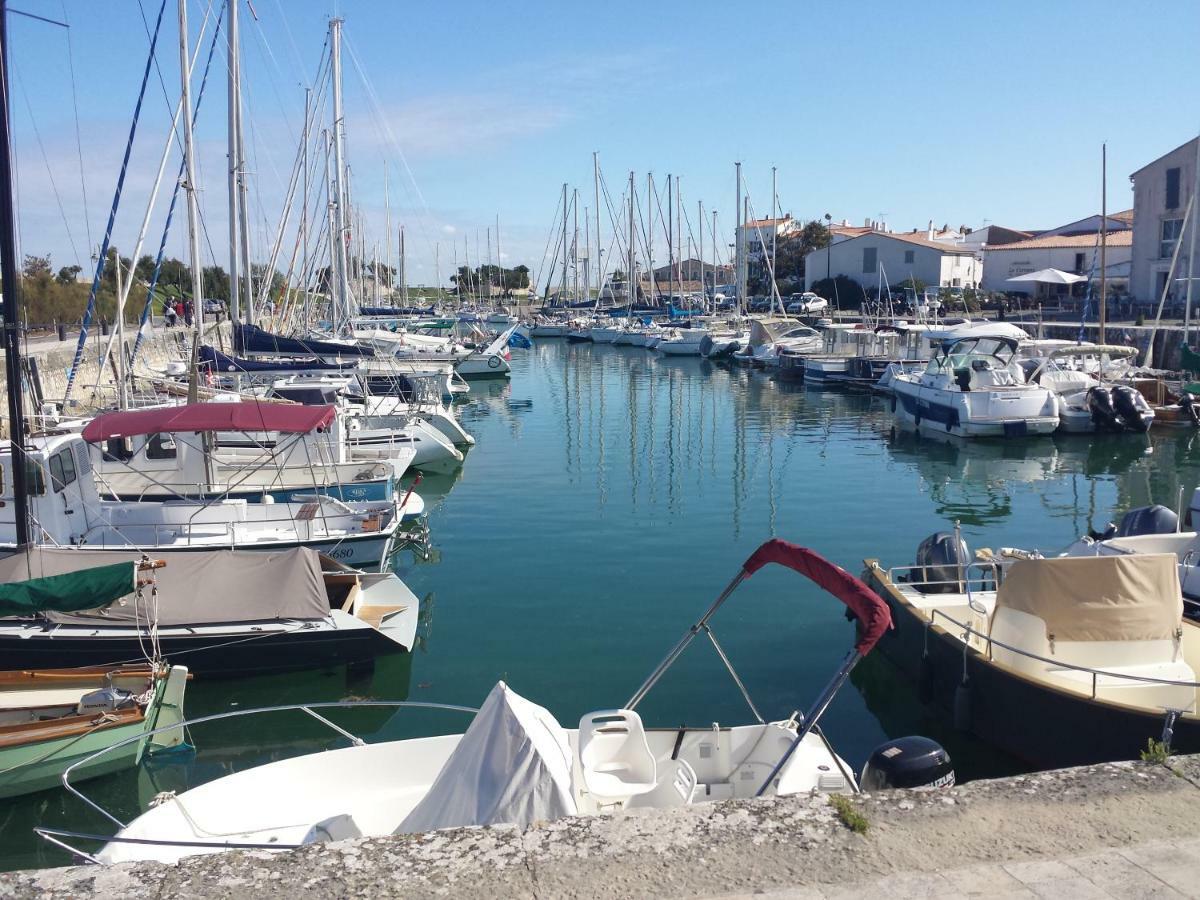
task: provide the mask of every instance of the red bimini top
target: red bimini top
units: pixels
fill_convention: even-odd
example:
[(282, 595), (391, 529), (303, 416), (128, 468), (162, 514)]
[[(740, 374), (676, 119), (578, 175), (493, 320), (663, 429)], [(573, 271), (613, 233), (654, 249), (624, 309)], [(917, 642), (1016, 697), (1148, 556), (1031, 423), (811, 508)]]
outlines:
[(331, 406), (250, 402), (217, 402), (112, 412), (99, 415), (88, 423), (82, 433), (84, 440), (94, 443), (110, 439), (161, 433), (234, 431), (239, 432), (275, 432), (302, 434), (330, 425), (335, 415), (335, 408)]

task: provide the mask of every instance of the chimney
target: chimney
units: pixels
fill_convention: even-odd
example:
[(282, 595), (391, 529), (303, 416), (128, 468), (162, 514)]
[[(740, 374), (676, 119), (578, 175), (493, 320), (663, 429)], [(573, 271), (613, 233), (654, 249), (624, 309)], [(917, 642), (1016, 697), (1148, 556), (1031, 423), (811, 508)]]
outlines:
[(873, 222), (869, 217), (864, 219), (864, 227), (873, 228)]

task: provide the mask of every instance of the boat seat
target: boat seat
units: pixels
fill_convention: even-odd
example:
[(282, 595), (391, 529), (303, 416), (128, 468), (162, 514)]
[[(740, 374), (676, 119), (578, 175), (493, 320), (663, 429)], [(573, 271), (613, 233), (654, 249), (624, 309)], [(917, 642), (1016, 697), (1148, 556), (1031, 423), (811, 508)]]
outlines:
[(600, 804), (615, 804), (652, 791), (658, 786), (656, 759), (650, 749), (640, 716), (632, 710), (617, 709), (596, 711), (583, 716), (579, 723), (578, 738), (580, 771), (585, 789)]
[(651, 791), (631, 798), (625, 808), (673, 808), (690, 805), (697, 788), (697, 775), (689, 763), (681, 759), (670, 760), (665, 767), (665, 771), (659, 776), (657, 786)]
[(328, 818), (313, 825), (300, 841), (301, 845), (345, 840), (364, 837), (362, 833), (350, 814), (343, 813)]

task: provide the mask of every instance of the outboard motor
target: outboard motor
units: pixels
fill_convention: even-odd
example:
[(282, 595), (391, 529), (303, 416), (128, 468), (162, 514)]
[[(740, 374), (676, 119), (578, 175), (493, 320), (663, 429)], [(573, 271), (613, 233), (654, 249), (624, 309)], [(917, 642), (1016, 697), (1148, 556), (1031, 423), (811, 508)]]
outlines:
[(1116, 414), (1127, 430), (1142, 433), (1148, 431), (1154, 416), (1150, 406), (1140, 392), (1128, 385), (1116, 385), (1111, 388), (1112, 404)]
[(1108, 388), (1101, 386), (1097, 386), (1089, 389), (1086, 396), (1087, 404), (1093, 422), (1097, 430), (1113, 431), (1118, 432), (1124, 430), (1123, 424), (1114, 407), (1112, 394)]
[(961, 368), (953, 369), (954, 379), (961, 392), (970, 392), (971, 372), (970, 368)]
[(927, 594), (960, 592), (964, 568), (971, 562), (970, 551), (965, 541), (960, 538), (956, 541), (954, 532), (937, 532), (925, 539), (918, 547), (912, 581), (919, 591)]
[(699, 344), (699, 351), (701, 356), (706, 358), (710, 356), (714, 342), (711, 335), (705, 335), (701, 340)]
[(75, 711), (80, 715), (89, 715), (95, 713), (104, 713), (118, 710), (135, 704), (135, 697), (132, 692), (111, 686), (92, 691), (82, 696)]
[(1179, 406), (1189, 418), (1191, 422), (1194, 426), (1200, 426), (1200, 406), (1195, 395), (1189, 392), (1184, 392), (1179, 401)]
[(1178, 518), (1175, 512), (1161, 505), (1151, 505), (1130, 510), (1125, 513), (1118, 525), (1110, 522), (1103, 532), (1089, 532), (1089, 536), (1096, 540), (1108, 540), (1113, 538), (1146, 535), (1175, 533), (1178, 526)]
[(874, 750), (863, 769), (858, 783), (862, 791), (874, 791), (891, 789), (936, 788), (952, 787), (955, 783), (955, 774), (949, 755), (943, 747), (933, 740), (920, 736), (908, 736), (885, 742)]

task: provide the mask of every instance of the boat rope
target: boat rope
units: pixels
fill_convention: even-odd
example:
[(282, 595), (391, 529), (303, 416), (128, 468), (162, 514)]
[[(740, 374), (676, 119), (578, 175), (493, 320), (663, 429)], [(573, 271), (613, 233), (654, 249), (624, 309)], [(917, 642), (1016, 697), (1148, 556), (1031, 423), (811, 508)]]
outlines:
[[(152, 275), (147, 289), (147, 293), (127, 371), (131, 379), (135, 364), (153, 313), (153, 305), (174, 213), (185, 176), (186, 159), (182, 159), (180, 164), (174, 189), (167, 213)], [(223, 5), (216, 22), (195, 104), (192, 120), (195, 127), (203, 99), (217, 42), (221, 34), (225, 8)], [(198, 311), (202, 316), (204, 311)]]
[(117, 184), (88, 299), (73, 360), (69, 372), (63, 399), (64, 408), (67, 404), (84, 355), (89, 327), (95, 315), (97, 294), (100, 286), (131, 155), (132, 148), (151, 71), (155, 58), (156, 48), (166, 7), (166, 0), (162, 0), (154, 30), (125, 149)]
[(90, 228), (90, 217), (82, 148), (80, 121), (78, 106), (78, 95), (74, 63), (72, 32), (67, 13), (66, 0), (61, 0), (62, 17), (66, 26), (67, 53), (74, 121), (74, 125), (82, 202), (85, 233), (89, 250), (93, 245)]

